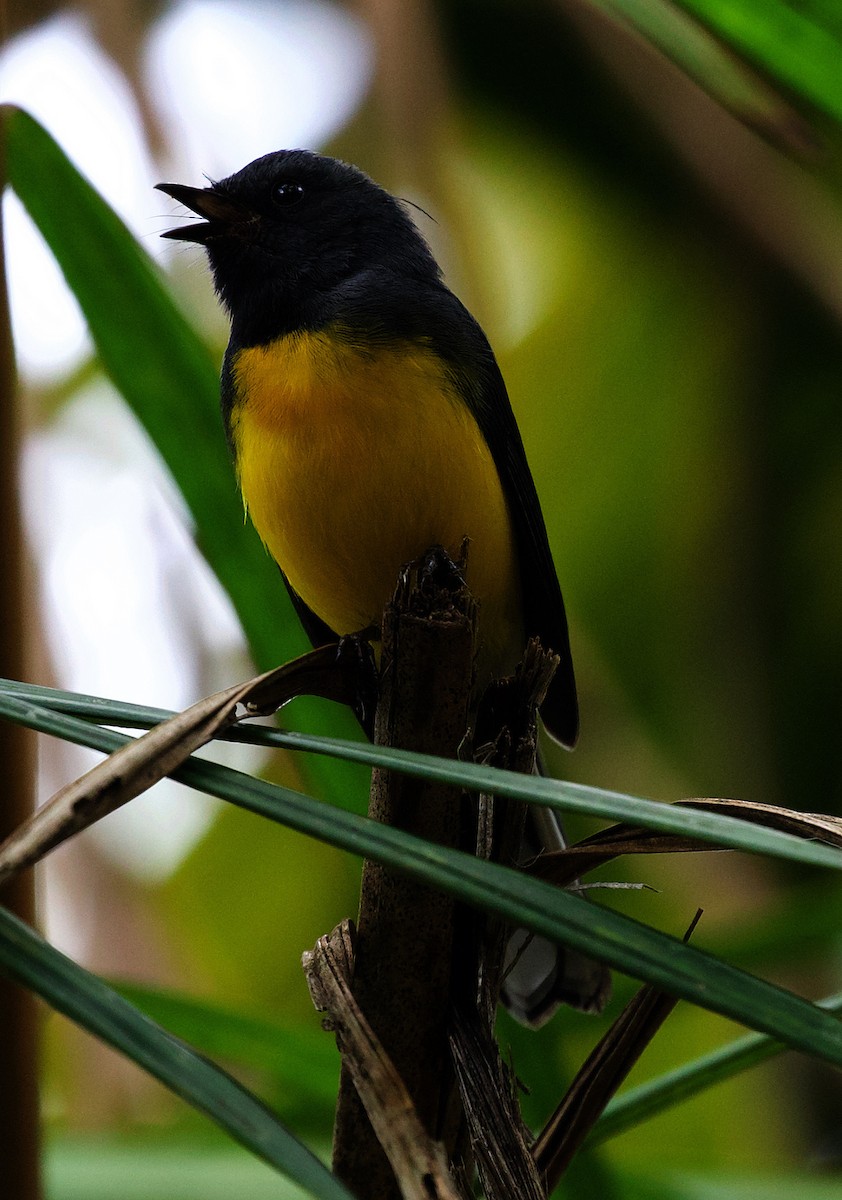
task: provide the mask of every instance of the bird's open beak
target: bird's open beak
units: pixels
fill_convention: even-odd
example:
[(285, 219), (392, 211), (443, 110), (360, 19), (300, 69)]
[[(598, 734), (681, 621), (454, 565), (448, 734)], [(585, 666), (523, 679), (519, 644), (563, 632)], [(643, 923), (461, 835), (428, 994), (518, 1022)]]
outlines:
[(225, 197), (216, 192), (211, 188), (204, 189), (184, 185), (161, 183), (155, 187), (205, 219), (199, 223), (194, 222), (163, 232), (161, 236), (168, 239), (205, 244), (209, 238), (227, 231), (235, 222), (242, 221), (244, 215), (241, 209)]

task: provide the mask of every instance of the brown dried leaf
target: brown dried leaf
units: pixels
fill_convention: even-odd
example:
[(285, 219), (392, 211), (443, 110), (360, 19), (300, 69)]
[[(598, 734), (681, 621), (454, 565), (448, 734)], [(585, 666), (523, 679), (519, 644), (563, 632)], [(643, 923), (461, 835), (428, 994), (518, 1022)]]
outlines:
[(818, 813), (805, 813), (797, 810), (750, 801), (712, 798), (694, 798), (677, 802), (681, 805), (716, 812), (750, 821), (807, 839), (813, 838), (827, 844), (842, 847), (842, 818)]
[[(647, 854), (722, 851), (730, 848), (708, 841), (636, 827), (624, 823), (611, 826), (562, 851), (541, 856), (524, 868), (529, 874), (565, 888), (578, 876), (624, 854)], [(825, 843), (842, 847), (842, 819), (824, 814), (814, 814), (755, 802), (729, 799), (695, 798), (675, 802), (677, 806), (691, 807), (736, 817), (803, 838), (815, 838)]]
[(145, 791), (178, 768), (194, 752), (239, 720), (238, 709), (242, 705), (248, 707), (248, 716), (272, 712), (299, 694), (316, 694), (346, 701), (350, 686), (345, 674), (337, 669), (337, 646), (328, 644), (275, 669), (202, 699), (119, 749), (75, 781), (63, 787), (0, 845), (0, 883), (32, 864), (68, 838), (85, 829)]

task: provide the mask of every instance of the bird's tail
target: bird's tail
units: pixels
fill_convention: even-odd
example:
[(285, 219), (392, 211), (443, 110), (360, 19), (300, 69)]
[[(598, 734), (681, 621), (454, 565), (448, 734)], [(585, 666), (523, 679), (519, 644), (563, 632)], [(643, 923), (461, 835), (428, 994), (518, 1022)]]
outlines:
[[(607, 966), (574, 949), (558, 945), (522, 929), (516, 931), (509, 940), (506, 957), (506, 972), (501, 994), (502, 1002), (518, 1021), (533, 1028), (539, 1028), (552, 1016), (562, 1003), (588, 1013), (600, 1013), (611, 996), (611, 978)], [(540, 854), (564, 849), (567, 845), (561, 825), (555, 813), (547, 808), (531, 806), (528, 814), (526, 830), (521, 850), (521, 863), (530, 862)], [(539, 760), (538, 771), (544, 773)]]

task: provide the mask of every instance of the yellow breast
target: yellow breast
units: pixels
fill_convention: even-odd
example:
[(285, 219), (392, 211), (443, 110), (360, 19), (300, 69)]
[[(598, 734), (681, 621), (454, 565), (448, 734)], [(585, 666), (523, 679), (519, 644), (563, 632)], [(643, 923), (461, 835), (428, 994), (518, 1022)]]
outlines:
[(239, 479), (246, 507), (263, 541), (305, 603), (337, 633), (350, 633), (379, 622), (402, 565), (439, 543), (455, 558), (465, 537), (469, 537), (468, 582), (480, 606), (481, 672), (489, 677), (510, 670), (519, 657), (523, 641), (519, 587), (509, 518), (495, 463), (473, 416), (449, 379), (440, 358), (426, 346), (408, 342), (374, 349), (356, 343), (339, 329), (287, 335), (267, 346), (240, 350), (232, 363), (235, 399), (230, 419)]

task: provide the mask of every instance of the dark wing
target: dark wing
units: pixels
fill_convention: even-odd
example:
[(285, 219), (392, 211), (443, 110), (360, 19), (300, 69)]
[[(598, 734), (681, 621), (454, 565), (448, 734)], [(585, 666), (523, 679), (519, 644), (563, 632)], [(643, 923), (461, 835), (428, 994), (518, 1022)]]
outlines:
[(334, 631), (311, 610), (292, 587), (283, 571), (279, 571), (283, 580), (299, 620), (304, 630), (315, 648), (339, 641), (339, 635)]
[[(459, 310), (445, 335), (440, 349), (451, 364), (456, 382), (473, 412), (494, 459), (508, 504), (518, 553), (526, 635), (538, 637), (544, 647), (559, 655), (560, 662), (540, 711), (548, 732), (566, 747), (573, 747), (578, 735), (578, 705), (566, 615), (541, 508), (502, 375), (481, 328), (454, 297)], [(471, 363), (467, 370), (460, 364)]]

